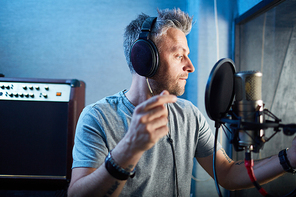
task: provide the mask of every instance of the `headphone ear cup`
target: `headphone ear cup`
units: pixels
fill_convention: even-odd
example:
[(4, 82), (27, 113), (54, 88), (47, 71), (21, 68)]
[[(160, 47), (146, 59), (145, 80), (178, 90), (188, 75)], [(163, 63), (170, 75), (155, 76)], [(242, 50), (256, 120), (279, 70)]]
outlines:
[(135, 71), (141, 76), (150, 77), (154, 76), (158, 68), (159, 60), (158, 50), (153, 42), (149, 40), (139, 39), (134, 43), (132, 47), (130, 56), (131, 62)]

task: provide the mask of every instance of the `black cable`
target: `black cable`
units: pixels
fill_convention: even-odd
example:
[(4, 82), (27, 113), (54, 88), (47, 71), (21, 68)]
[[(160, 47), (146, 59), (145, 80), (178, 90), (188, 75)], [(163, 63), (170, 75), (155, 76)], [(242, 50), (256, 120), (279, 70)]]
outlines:
[(171, 145), (173, 155), (174, 165), (175, 174), (176, 182), (177, 193), (177, 197), (179, 197), (179, 191), (178, 180), (178, 176), (176, 162), (175, 152), (173, 144), (173, 141), (170, 135), (169, 134), (168, 140)]
[[(169, 129), (168, 137), (167, 139), (171, 146), (172, 151), (173, 155), (174, 168), (175, 172), (176, 185), (177, 197), (179, 197), (179, 192), (178, 177), (177, 168), (176, 161), (175, 150), (173, 144), (173, 139), (171, 138), (171, 134)], [(170, 111), (169, 108), (169, 104), (167, 104), (168, 116)]]
[(216, 125), (215, 138), (214, 146), (213, 155), (213, 172), (215, 184), (217, 192), (219, 196), (219, 197), (223, 197), (222, 196), (218, 182), (216, 171), (216, 158), (217, 146), (217, 142), (219, 127), (221, 126)]
[(295, 197), (296, 195), (296, 187), (294, 190), (289, 193), (284, 196), (286, 197)]

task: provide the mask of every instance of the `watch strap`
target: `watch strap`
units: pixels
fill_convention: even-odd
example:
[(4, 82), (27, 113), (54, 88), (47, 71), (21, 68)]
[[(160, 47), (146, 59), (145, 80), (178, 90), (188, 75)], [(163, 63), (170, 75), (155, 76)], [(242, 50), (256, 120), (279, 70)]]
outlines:
[(129, 172), (122, 168), (116, 163), (112, 157), (111, 152), (111, 150), (108, 154), (108, 155), (105, 160), (105, 166), (110, 175), (117, 179), (122, 180), (127, 180), (130, 176), (132, 179), (135, 175), (135, 167), (134, 170)]
[(291, 173), (293, 173), (293, 175), (296, 171), (296, 169), (292, 167), (287, 157), (287, 149), (283, 149), (283, 150), (279, 152), (278, 156), (280, 161), (280, 163), (285, 171)]

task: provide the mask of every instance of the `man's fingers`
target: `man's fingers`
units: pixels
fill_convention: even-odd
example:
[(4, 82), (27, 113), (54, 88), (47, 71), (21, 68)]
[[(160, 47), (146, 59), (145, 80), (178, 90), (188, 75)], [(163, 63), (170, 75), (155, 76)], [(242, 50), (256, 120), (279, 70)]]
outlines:
[(143, 110), (147, 111), (157, 106), (163, 105), (167, 103), (173, 103), (177, 101), (177, 97), (175, 95), (171, 95), (165, 92), (164, 91), (161, 95), (155, 96), (149, 99), (138, 106), (141, 110)]
[(137, 147), (143, 150), (146, 150), (152, 147), (159, 139), (167, 134), (169, 129), (167, 125), (168, 121), (168, 112), (165, 104), (172, 103), (177, 101), (177, 97), (173, 95), (170, 95), (168, 91), (164, 91), (159, 95), (155, 96), (147, 100), (136, 107), (129, 130), (128, 135), (129, 133), (131, 139), (135, 141)]
[(153, 121), (153, 120), (163, 116), (166, 117), (167, 117), (167, 111), (166, 106), (162, 105), (161, 106), (157, 106), (154, 108), (150, 110), (143, 116), (143, 120), (147, 120), (143, 122), (149, 121)]
[(154, 123), (152, 125), (154, 126), (152, 126), (153, 128), (151, 129), (155, 130), (159, 130), (161, 128), (166, 128), (168, 131), (167, 125), (168, 121), (167, 117), (163, 116), (161, 117), (160, 117), (154, 120)]
[(163, 90), (165, 91), (162, 91), (160, 95), (169, 95), (169, 92), (167, 90)]

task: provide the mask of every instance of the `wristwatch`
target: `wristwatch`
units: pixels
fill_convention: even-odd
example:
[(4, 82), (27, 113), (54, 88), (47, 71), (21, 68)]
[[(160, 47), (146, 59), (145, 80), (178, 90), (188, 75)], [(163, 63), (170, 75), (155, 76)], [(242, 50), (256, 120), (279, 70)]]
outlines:
[(280, 163), (285, 171), (290, 173), (294, 173), (292, 174), (296, 173), (296, 169), (292, 167), (287, 157), (287, 153), (288, 147), (287, 149), (283, 149), (283, 150), (279, 152), (278, 156), (280, 161)]
[(108, 155), (105, 160), (105, 166), (107, 170), (110, 174), (111, 175), (115, 178), (121, 180), (127, 180), (130, 176), (132, 179), (135, 175), (135, 167), (133, 171), (127, 171), (119, 166), (113, 159), (110, 151), (108, 154)]

